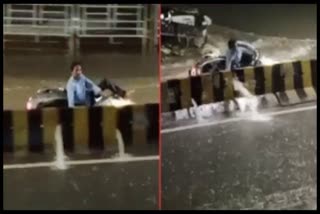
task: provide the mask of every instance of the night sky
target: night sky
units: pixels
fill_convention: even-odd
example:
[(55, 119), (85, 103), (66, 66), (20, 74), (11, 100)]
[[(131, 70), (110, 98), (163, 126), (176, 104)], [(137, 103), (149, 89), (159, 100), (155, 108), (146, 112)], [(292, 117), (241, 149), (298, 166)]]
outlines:
[[(303, 39), (308, 38), (316, 38), (316, 29), (317, 17), (316, 4), (303, 4), (247, 4), (189, 4), (188, 7), (195, 7), (212, 18), (213, 23), (234, 28), (241, 30), (260, 34), (276, 36), (280, 36)], [(179, 7), (185, 7), (185, 5), (172, 5)]]

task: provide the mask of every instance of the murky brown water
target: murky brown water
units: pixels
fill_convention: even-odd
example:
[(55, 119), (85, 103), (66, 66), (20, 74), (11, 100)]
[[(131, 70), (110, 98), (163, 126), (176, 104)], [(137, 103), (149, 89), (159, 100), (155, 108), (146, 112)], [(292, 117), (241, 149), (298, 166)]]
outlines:
[[(24, 109), (26, 101), (37, 89), (45, 87), (64, 87), (70, 75), (70, 71), (69, 67), (72, 60), (68, 57), (63, 55), (27, 54), (25, 55), (21, 54), (4, 54), (4, 93), (4, 109)], [(126, 90), (130, 92), (129, 97), (136, 103), (158, 102), (158, 62), (157, 53), (144, 56), (131, 54), (126, 55), (114, 54), (96, 54), (84, 55), (80, 58), (84, 68), (84, 74), (92, 80), (97, 81), (104, 77), (109, 78), (117, 83)]]

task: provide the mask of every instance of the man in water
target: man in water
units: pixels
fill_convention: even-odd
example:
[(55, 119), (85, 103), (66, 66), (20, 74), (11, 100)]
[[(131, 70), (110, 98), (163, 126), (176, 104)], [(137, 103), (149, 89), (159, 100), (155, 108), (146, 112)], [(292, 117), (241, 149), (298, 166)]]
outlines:
[(241, 41), (237, 41), (233, 39), (232, 39), (228, 41), (228, 49), (226, 55), (226, 70), (232, 70), (243, 67), (256, 65), (257, 59), (259, 58), (259, 54), (257, 50), (250, 44), (246, 42)]
[(115, 84), (111, 82), (107, 79), (104, 79), (97, 85), (92, 81), (82, 74), (82, 67), (80, 62), (72, 62), (71, 68), (72, 74), (68, 81), (66, 89), (67, 89), (68, 107), (81, 106), (93, 106), (95, 103), (95, 97), (101, 95), (103, 96), (102, 91), (107, 89), (111, 91), (115, 95), (124, 98), (126, 97), (127, 92)]
[(67, 89), (68, 106), (71, 107), (86, 105), (87, 106), (92, 106), (94, 103), (94, 95), (98, 95), (102, 92), (101, 88), (97, 86), (94, 82), (87, 78), (82, 72), (82, 67), (80, 62), (73, 62), (71, 66), (71, 76), (68, 81), (66, 89)]

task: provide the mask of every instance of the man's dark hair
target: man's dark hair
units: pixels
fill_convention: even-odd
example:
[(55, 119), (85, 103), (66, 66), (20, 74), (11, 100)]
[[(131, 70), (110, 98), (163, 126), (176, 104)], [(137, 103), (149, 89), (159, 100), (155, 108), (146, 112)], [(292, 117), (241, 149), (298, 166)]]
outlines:
[(73, 71), (74, 67), (78, 65), (82, 66), (81, 65), (81, 62), (77, 61), (73, 61), (70, 67), (71, 71)]
[(229, 49), (231, 49), (235, 48), (236, 44), (236, 39), (231, 39), (228, 41), (228, 45)]

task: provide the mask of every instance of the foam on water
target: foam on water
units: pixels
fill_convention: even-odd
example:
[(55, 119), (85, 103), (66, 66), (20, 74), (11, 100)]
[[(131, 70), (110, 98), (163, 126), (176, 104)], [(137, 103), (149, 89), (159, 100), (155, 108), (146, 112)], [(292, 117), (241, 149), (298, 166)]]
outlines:
[(259, 50), (261, 57), (262, 64), (270, 65), (274, 61), (278, 62), (283, 61), (288, 61), (301, 59), (316, 58), (316, 54), (317, 44), (316, 40), (307, 39), (303, 40), (294, 39), (290, 39), (282, 37), (274, 37), (259, 35), (252, 33), (243, 32), (228, 28), (214, 26), (219, 29), (217, 29), (211, 32), (209, 38), (209, 42), (215, 49), (219, 49), (220, 53), (225, 53), (227, 48), (227, 41), (232, 37), (250, 42)]
[[(260, 122), (266, 121), (270, 121), (272, 117), (264, 115), (263, 115), (258, 112), (258, 105), (259, 103), (258, 98), (251, 94), (249, 90), (245, 87), (243, 83), (235, 79), (233, 81), (234, 89), (239, 92), (242, 97), (237, 99), (238, 105), (239, 103), (240, 113), (237, 115), (244, 117), (249, 120), (256, 121), (262, 121)], [(247, 108), (249, 110), (247, 114), (246, 112)]]
[(275, 64), (280, 63), (280, 62), (271, 58), (270, 58), (263, 56), (260, 58), (261, 63), (264, 65), (271, 65)]
[(119, 161), (124, 161), (124, 162), (129, 158), (133, 156), (127, 153), (125, 153), (125, 147), (121, 132), (118, 130), (117, 129), (116, 134), (118, 146), (118, 154), (115, 155), (111, 158), (114, 159), (115, 159)]
[(193, 105), (194, 109), (195, 116), (198, 122), (202, 122), (204, 121), (201, 110), (198, 106), (194, 99), (191, 100)]
[(55, 137), (56, 142), (55, 146), (56, 152), (56, 159), (54, 163), (55, 163), (55, 168), (61, 170), (66, 170), (68, 168), (65, 161), (66, 157), (64, 153), (63, 143), (62, 136), (61, 126), (59, 124), (56, 128)]
[(161, 65), (162, 69), (166, 69), (179, 68), (188, 66), (192, 66), (196, 61), (193, 59), (186, 59), (184, 60), (180, 61), (182, 62), (176, 62), (168, 64), (163, 64)]
[[(192, 62), (189, 60), (196, 60), (206, 52), (210, 51), (215, 55), (224, 55), (227, 49), (227, 43), (230, 38), (238, 38), (236, 39), (247, 41), (257, 48), (260, 53), (262, 64), (265, 65), (271, 65), (276, 63), (297, 60), (302, 60), (314, 58), (317, 58), (317, 41), (310, 39), (291, 39), (283, 37), (276, 37), (260, 35), (253, 33), (249, 33), (226, 27), (213, 24), (208, 30), (208, 43), (203, 48), (198, 50), (194, 49), (190, 49), (186, 55), (181, 57), (169, 58), (162, 67), (163, 69), (163, 77), (170, 76), (170, 78), (179, 78), (182, 72), (187, 73), (187, 70), (192, 66), (185, 62)], [(171, 71), (169, 73), (165, 70)]]
[(119, 100), (116, 99), (111, 101), (112, 105), (117, 107), (121, 107), (134, 104), (131, 100), (123, 99), (121, 99)]

